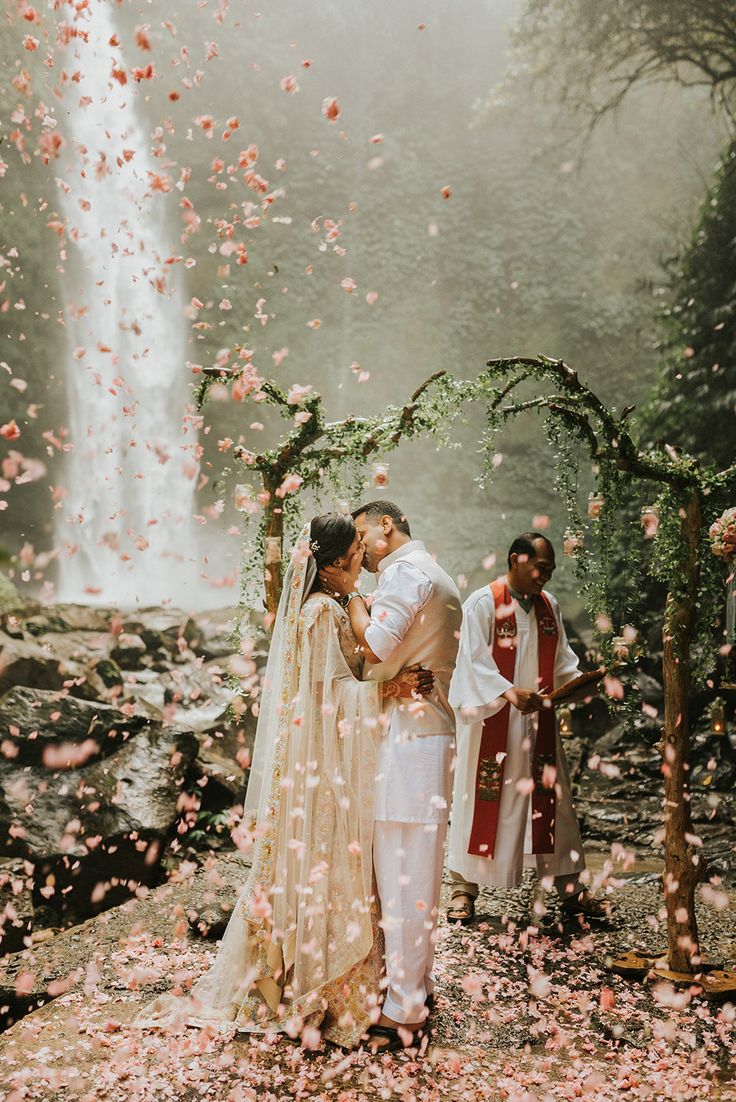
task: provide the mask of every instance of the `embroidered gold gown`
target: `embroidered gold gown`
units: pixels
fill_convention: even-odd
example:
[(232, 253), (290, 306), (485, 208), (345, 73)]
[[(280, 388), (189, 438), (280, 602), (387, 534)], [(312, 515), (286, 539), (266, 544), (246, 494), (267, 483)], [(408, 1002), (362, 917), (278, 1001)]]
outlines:
[(174, 1018), (194, 1025), (219, 1024), (252, 1033), (276, 1029), (298, 1037), (305, 1025), (318, 1026), (326, 1039), (347, 1048), (353, 1047), (376, 1015), (381, 998), (382, 947), (372, 869), (372, 845), (377, 744), (380, 736), (380, 687), (374, 682), (361, 682), (362, 663), (346, 612), (332, 598), (320, 593), (310, 595), (302, 605), (298, 570), (286, 576), (293, 593), (285, 596), (284, 621), (272, 644), (283, 648), (279, 669), (265, 688), (262, 706), (276, 710), (267, 755), (257, 763), (262, 775), (252, 866), (211, 969), (195, 984), (190, 999), (163, 998), (142, 1014), (141, 1025), (170, 1023)]

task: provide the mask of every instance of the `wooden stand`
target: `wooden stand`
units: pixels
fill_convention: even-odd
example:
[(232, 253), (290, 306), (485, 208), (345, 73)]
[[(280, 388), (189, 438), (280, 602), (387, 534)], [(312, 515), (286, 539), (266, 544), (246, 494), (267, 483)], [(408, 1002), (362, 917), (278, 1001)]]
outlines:
[(667, 951), (664, 947), (661, 953), (648, 953), (637, 950), (631, 950), (612, 960), (609, 967), (612, 972), (627, 979), (651, 980), (660, 979), (667, 981), (678, 987), (692, 987), (699, 988), (702, 995), (711, 1001), (733, 1001), (736, 997), (736, 970), (724, 970), (722, 961), (715, 962), (704, 957), (699, 965), (700, 971), (692, 972), (683, 972), (670, 969), (667, 957)]

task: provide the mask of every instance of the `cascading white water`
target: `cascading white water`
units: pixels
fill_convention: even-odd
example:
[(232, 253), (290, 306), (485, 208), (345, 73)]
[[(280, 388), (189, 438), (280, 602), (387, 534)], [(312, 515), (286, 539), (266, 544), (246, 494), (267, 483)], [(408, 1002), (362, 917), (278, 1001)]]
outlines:
[(150, 151), (150, 139), (136, 111), (136, 85), (121, 85), (110, 73), (126, 69), (119, 47), (109, 45), (116, 32), (109, 0), (92, 0), (85, 13), (86, 42), (75, 41), (82, 78), (75, 88), (81, 98), (77, 107), (70, 93), (65, 155), (61, 163), (61, 201), (68, 224), (69, 254), (63, 286), (66, 322), (70, 430), (73, 447), (62, 479), (67, 492), (56, 528), (60, 554), (59, 600), (111, 603), (124, 608), (172, 601), (187, 608), (197, 605), (197, 535), (192, 517), (198, 464), (193, 453), (196, 431), (181, 432), (186, 399), (186, 322), (177, 266), (163, 263), (176, 250), (166, 236), (165, 196), (151, 192), (154, 175), (166, 172)]

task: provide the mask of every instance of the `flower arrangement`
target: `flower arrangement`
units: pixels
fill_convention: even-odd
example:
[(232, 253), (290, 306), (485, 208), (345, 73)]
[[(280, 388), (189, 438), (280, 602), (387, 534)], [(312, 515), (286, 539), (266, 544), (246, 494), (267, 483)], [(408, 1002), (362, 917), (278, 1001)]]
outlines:
[(711, 543), (711, 550), (717, 556), (726, 560), (732, 559), (736, 553), (736, 506), (725, 510), (722, 514), (709, 528), (709, 536)]

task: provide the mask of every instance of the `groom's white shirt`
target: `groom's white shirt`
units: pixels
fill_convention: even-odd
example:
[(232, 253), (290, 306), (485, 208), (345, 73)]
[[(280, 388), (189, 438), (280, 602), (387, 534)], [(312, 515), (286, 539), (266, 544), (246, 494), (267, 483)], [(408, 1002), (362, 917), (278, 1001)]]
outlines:
[(407, 700), (390, 702), (388, 734), (380, 743), (375, 820), (411, 823), (447, 822), (451, 792), (451, 772), (454, 749), (454, 714), (448, 702), (449, 687), (456, 660), (462, 614), (460, 593), (450, 576), (432, 559), (421, 541), (412, 540), (385, 557), (378, 566), (379, 580), (371, 607), (371, 623), (366, 632), (366, 642), (381, 662), (365, 665), (364, 678), (382, 680), (390, 679), (404, 667), (418, 662), (434, 673), (435, 685), (432, 695), (421, 702)]

